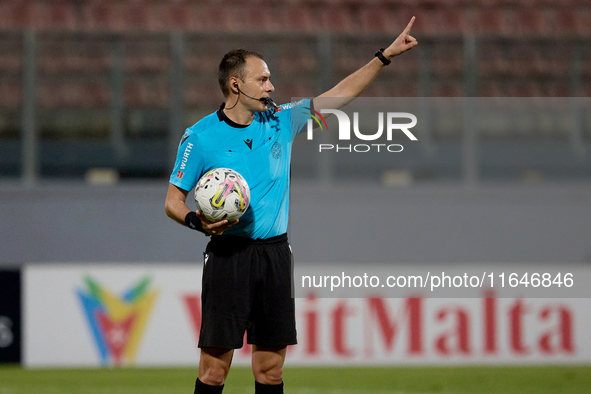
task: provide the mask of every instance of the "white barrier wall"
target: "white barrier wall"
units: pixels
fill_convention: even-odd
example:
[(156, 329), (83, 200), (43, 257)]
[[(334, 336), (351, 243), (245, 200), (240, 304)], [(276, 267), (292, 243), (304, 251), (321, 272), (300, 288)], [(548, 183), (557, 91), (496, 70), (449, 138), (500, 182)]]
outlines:
[[(406, 298), (361, 298), (314, 298), (316, 291), (311, 288), (307, 298), (296, 299), (299, 345), (289, 348), (287, 364), (317, 365), (376, 364), (388, 365), (437, 364), (591, 364), (591, 311), (589, 299), (497, 298), (488, 290), (483, 290), (480, 298), (421, 298), (410, 290)], [(24, 364), (29, 367), (80, 367), (122, 364), (126, 365), (157, 366), (197, 365), (199, 352), (197, 346), (200, 317), (201, 265), (163, 264), (145, 265), (79, 265), (73, 264), (29, 265), (24, 268)], [(249, 346), (235, 352), (235, 364), (250, 365)], [(381, 275), (384, 265), (366, 266), (374, 274)]]

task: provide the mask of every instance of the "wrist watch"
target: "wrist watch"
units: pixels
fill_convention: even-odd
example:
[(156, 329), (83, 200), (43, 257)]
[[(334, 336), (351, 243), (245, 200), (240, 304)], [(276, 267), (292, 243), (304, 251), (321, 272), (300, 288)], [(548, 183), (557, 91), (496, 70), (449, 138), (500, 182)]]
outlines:
[(383, 64), (387, 66), (388, 65), (391, 63), (391, 60), (387, 59), (383, 54), (384, 48), (380, 48), (375, 54), (375, 58), (376, 56)]

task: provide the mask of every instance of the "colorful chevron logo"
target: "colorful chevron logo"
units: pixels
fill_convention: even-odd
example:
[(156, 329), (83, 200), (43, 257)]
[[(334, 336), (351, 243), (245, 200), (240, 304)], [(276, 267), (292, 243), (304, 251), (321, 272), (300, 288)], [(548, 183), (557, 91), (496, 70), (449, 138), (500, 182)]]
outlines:
[(309, 110), (312, 112), (306, 114), (311, 116), (316, 122), (321, 129), (322, 131), (323, 129), (322, 122), (326, 128), (327, 131), (328, 129), (327, 124), (323, 116), (317, 111), (310, 107), (305, 107), (305, 109)]
[(134, 286), (127, 290), (119, 297), (99, 284), (96, 280), (88, 276), (84, 278), (86, 290), (76, 290), (100, 356), (101, 363), (114, 365), (133, 364), (135, 360), (145, 328), (158, 295), (158, 290), (149, 290), (151, 279), (147, 277), (142, 279)]

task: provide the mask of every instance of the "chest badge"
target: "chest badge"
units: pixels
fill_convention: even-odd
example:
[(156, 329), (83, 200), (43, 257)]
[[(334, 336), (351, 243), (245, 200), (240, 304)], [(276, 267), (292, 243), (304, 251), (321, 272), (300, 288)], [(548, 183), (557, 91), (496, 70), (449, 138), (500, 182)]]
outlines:
[(279, 142), (275, 142), (271, 150), (271, 154), (273, 158), (278, 159), (281, 157), (281, 145)]
[(245, 139), (247, 140), (243, 140), (247, 146), (248, 146), (250, 150), (252, 150), (252, 146), (253, 140), (251, 139)]

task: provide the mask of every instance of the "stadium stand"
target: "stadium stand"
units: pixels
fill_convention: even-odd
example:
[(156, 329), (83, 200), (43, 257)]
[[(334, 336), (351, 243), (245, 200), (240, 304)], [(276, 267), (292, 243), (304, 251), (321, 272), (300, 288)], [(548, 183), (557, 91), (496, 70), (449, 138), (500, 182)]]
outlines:
[[(425, 96), (460, 97), (467, 95), (466, 74), (471, 72), (476, 84), (473, 94), (486, 97), (523, 96), (558, 97), (591, 95), (591, 2), (587, 0), (530, 0), (526, 2), (506, 0), (286, 0), (281, 2), (229, 0), (216, 1), (164, 0), (5, 0), (0, 3), (0, 140), (14, 137), (24, 99), (23, 84), (25, 49), (25, 32), (35, 31), (36, 105), (40, 111), (62, 111), (67, 114), (95, 109), (108, 119), (88, 126), (80, 135), (101, 137), (114, 116), (121, 116), (126, 135), (130, 135), (131, 117), (146, 118), (143, 114), (155, 111), (163, 116), (152, 128), (163, 127), (156, 135), (167, 136), (167, 111), (174, 96), (170, 81), (178, 77), (186, 116), (217, 108), (222, 99), (216, 80), (216, 69), (220, 58), (229, 48), (246, 47), (263, 53), (272, 70), (277, 102), (289, 101), (292, 97), (314, 96), (358, 68), (372, 53), (367, 48), (378, 48), (399, 32), (403, 23), (414, 15), (418, 17), (412, 31), (422, 44), (383, 71), (380, 84), (372, 85), (363, 96)], [(171, 55), (175, 33), (182, 33), (182, 63), (174, 65)], [(469, 37), (475, 37), (474, 65), (468, 65), (466, 46)], [(57, 127), (43, 133), (47, 136), (60, 131)]]
[(56, 1), (42, 0), (4, 0), (0, 6), (0, 28), (18, 28), (61, 29), (85, 31), (92, 30), (125, 31), (137, 29), (152, 31), (167, 31), (173, 29), (196, 31), (241, 31), (245, 29), (271, 32), (290, 31), (387, 32), (395, 31), (394, 20), (405, 19), (413, 15), (417, 16), (416, 31), (422, 33), (467, 33), (475, 31), (480, 33), (519, 34), (589, 34), (590, 28), (591, 4), (587, 1), (563, 0), (559, 1), (533, 0), (527, 2), (509, 1), (461, 1), (439, 0), (402, 1), (380, 0), (291, 0), (275, 2), (227, 0), (219, 1), (198, 1), (178, 0), (174, 1), (98, 0), (81, 1), (67, 0)]

